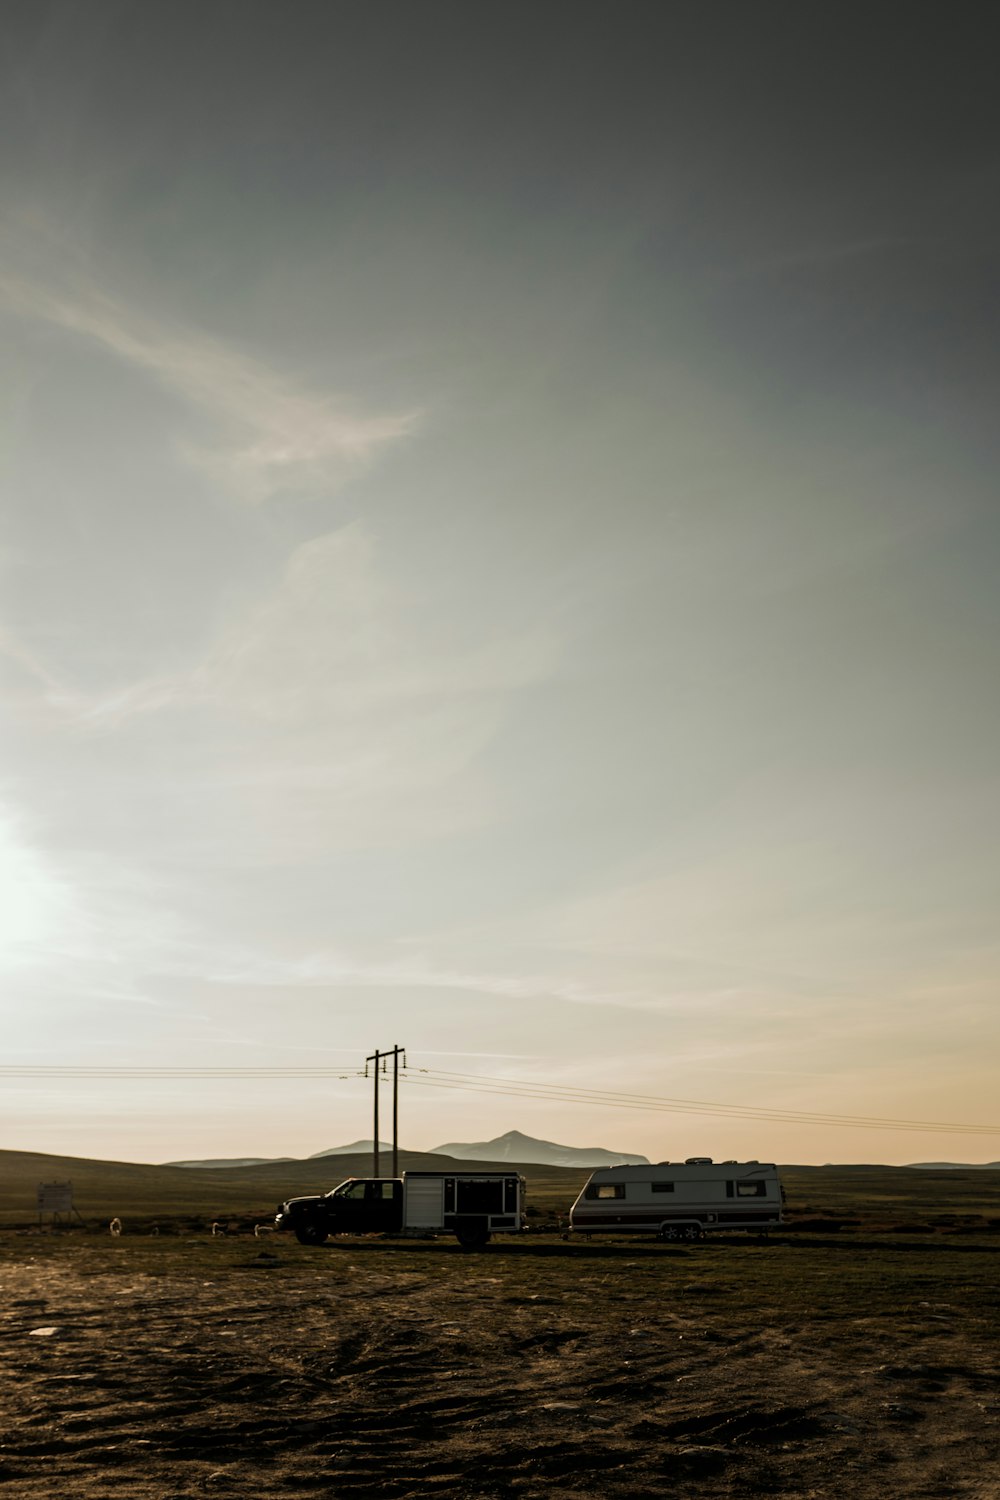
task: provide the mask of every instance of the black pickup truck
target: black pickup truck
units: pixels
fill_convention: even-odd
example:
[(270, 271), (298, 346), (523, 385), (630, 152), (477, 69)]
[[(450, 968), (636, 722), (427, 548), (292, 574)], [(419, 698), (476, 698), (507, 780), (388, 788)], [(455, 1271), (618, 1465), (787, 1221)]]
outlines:
[(444, 1231), (454, 1233), (464, 1248), (477, 1249), (489, 1242), (493, 1232), (517, 1232), (524, 1227), (524, 1179), (514, 1172), (469, 1172), (455, 1173), (407, 1172), (400, 1178), (347, 1179), (327, 1194), (292, 1198), (278, 1206), (275, 1223), (278, 1230), (291, 1230), (303, 1245), (318, 1245), (334, 1234), (424, 1234)]

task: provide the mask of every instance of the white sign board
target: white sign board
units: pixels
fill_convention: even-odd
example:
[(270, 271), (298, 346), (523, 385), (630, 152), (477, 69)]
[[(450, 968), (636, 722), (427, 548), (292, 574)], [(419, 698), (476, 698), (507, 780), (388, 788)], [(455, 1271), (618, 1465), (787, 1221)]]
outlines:
[(70, 1213), (73, 1209), (73, 1191), (71, 1182), (51, 1182), (47, 1183), (39, 1183), (37, 1189), (37, 1211), (59, 1214)]

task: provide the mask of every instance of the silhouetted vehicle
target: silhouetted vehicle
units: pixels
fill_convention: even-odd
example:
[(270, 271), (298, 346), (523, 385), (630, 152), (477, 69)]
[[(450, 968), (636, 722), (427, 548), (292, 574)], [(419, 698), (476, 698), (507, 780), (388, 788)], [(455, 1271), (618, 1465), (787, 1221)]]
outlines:
[(302, 1245), (321, 1245), (330, 1235), (378, 1233), (420, 1235), (437, 1232), (453, 1232), (465, 1249), (478, 1249), (486, 1245), (494, 1232), (519, 1232), (524, 1226), (524, 1178), (508, 1172), (433, 1173), (405, 1172), (401, 1178), (347, 1179), (327, 1194), (292, 1198), (278, 1206), (275, 1228), (293, 1231)]
[(782, 1223), (782, 1194), (776, 1166), (755, 1161), (714, 1163), (711, 1158), (691, 1158), (682, 1163), (660, 1163), (655, 1165), (606, 1167), (595, 1170), (570, 1209), (570, 1230), (583, 1233), (652, 1234), (664, 1240), (697, 1240), (709, 1232), (740, 1230), (765, 1231)]

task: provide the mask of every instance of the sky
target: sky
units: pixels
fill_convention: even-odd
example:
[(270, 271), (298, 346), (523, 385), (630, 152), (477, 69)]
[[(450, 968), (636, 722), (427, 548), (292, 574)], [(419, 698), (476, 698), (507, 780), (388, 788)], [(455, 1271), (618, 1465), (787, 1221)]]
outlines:
[[(986, 7), (482, 0), (146, 1), (13, 0), (3, 8), (0, 77), (0, 969), (3, 1046), (0, 1147), (124, 1160), (307, 1154), (370, 1134), (371, 1084), (355, 1075), (375, 1048), (407, 1047), (400, 1138), (415, 1150), (508, 1131), (651, 1156), (896, 1162), (1000, 1159), (995, 1061), (1000, 1040), (1000, 505), (996, 485), (1000, 113)], [(443, 1076), (514, 1080), (508, 1093), (441, 1087)], [(962, 1125), (961, 1133), (858, 1121)]]

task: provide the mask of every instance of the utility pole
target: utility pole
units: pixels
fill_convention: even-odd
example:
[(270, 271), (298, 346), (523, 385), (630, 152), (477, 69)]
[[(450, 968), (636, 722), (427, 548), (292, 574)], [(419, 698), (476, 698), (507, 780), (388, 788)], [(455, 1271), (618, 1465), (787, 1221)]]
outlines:
[(399, 1059), (402, 1052), (405, 1068), (405, 1050), (395, 1045), (392, 1052), (393, 1060), (393, 1131), (392, 1174), (394, 1178), (399, 1177), (398, 1164), (398, 1095), (399, 1073)]
[(374, 1054), (366, 1058), (366, 1076), (368, 1062), (373, 1063), (374, 1093), (373, 1159), (373, 1177), (378, 1178), (380, 1174), (379, 1129), (379, 1065), (382, 1055), (377, 1049)]
[(374, 1092), (373, 1177), (378, 1178), (380, 1174), (379, 1109), (379, 1078), (380, 1064), (384, 1072), (387, 1058), (393, 1057), (393, 1128), (392, 1177), (398, 1177), (398, 1100), (399, 1058), (403, 1056), (405, 1068), (405, 1049), (395, 1045), (393, 1049), (384, 1051), (377, 1050), (366, 1059), (366, 1077), (368, 1064), (373, 1063)]

